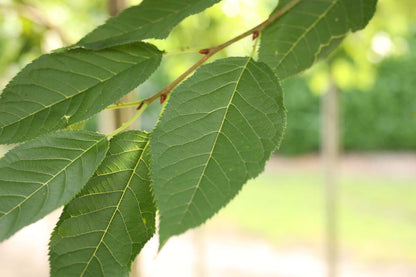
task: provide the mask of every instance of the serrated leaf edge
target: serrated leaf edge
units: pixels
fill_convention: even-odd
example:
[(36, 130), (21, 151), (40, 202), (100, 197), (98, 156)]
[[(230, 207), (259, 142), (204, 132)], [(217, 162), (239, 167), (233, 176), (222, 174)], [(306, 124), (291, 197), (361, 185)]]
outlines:
[(12, 212), (16, 209), (19, 208), (29, 199), (40, 190), (44, 188), (46, 186), (75, 162), (89, 151), (94, 147), (101, 143), (103, 141), (107, 139), (107, 137), (103, 135), (103, 138), (97, 141), (88, 148), (74, 159), (67, 165), (54, 175), (47, 181), (29, 195), (24, 197), (26, 198), (25, 199), (21, 201), (21, 202), (11, 209), (5, 213), (0, 216), (0, 220), (11, 213)]
[[(298, 44), (302, 39), (304, 39), (307, 34), (322, 20), (339, 1), (340, 0), (336, 0), (331, 3), (331, 5), (315, 20), (316, 21), (307, 28), (305, 30), (292, 45), (289, 49), (282, 57), (276, 66), (273, 67), (273, 69), (277, 69), (280, 65), (293, 50)], [(315, 54), (315, 58), (313, 63), (314, 63), (322, 48), (322, 44), (321, 44), (319, 49), (318, 50)], [(331, 35), (331, 39), (330, 37), (329, 42), (333, 40), (333, 39), (337, 37)]]
[[(145, 152), (149, 145), (150, 140), (151, 139), (147, 138), (147, 142), (143, 148), (142, 152), (139, 157), (135, 166), (133, 169), (128, 181), (123, 191), (117, 204), (114, 208), (114, 211), (96, 247), (94, 247), (95, 249), (90, 258), (87, 262), (83, 270), (80, 275), (80, 277), (84, 276), (85, 272), (95, 256), (98, 250), (103, 242), (106, 235), (110, 227), (117, 212), (125, 195), (125, 194), (130, 186), (130, 184), (139, 164), (143, 161), (145, 161), (143, 159)], [(143, 224), (145, 228), (144, 228), (147, 234), (149, 235), (148, 230), (144, 222), (142, 221)], [(115, 259), (120, 266), (122, 266), (119, 261)]]
[[(110, 80), (122, 74), (123, 74), (132, 68), (146, 62), (152, 58), (151, 56), (142, 56), (140, 55), (135, 57), (142, 57), (147, 59), (139, 63), (135, 63), (126, 69), (104, 80), (101, 80), (96, 84), (83, 90), (79, 91), (75, 94), (55, 102), (48, 105), (42, 105), (43, 107), (31, 113), (19, 118), (18, 120), (12, 122), (2, 126), (0, 126), (0, 136), (3, 131), (5, 127), (6, 128), (19, 123), (24, 120), (33, 116), (54, 106), (73, 98), (85, 93), (94, 88), (105, 83)], [(59, 91), (55, 90), (48, 87), (42, 86), (38, 84), (34, 84), (34, 85), (42, 87), (48, 90), (56, 92), (60, 94), (63, 94)], [(94, 51), (87, 49), (83, 51), (89, 51), (94, 54)], [(10, 88), (7, 86), (5, 90)], [(124, 52), (124, 53), (131, 54), (131, 53)], [(66, 54), (64, 53), (58, 53), (61, 54)], [(73, 122), (71, 123), (75, 123), (77, 122)], [(50, 55), (52, 54), (47, 54)], [(12, 83), (11, 81), (10, 84)]]
[(212, 155), (215, 148), (217, 144), (218, 139), (222, 129), (230, 107), (233, 100), (235, 96), (242, 77), (246, 70), (248, 65), (252, 59), (247, 57), (247, 61), (241, 69), (241, 72), (238, 78), (234, 87), (232, 96), (231, 96), (229, 101), (220, 126), (219, 128), (212, 147), (211, 149), (203, 170), (201, 173), (200, 177), (194, 189), (194, 191), (191, 198), (188, 203), (185, 209), (179, 224), (182, 224), (186, 214), (188, 213), (190, 205), (191, 205), (196, 193), (199, 189), (202, 180), (205, 175), (205, 172), (208, 166), (209, 161), (212, 159)]

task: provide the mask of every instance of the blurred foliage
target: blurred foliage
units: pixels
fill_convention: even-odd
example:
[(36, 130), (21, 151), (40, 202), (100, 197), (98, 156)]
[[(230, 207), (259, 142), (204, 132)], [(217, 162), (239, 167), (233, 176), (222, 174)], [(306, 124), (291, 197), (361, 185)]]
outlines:
[(416, 40), (414, 39), (411, 46), (411, 55), (399, 58), (390, 58), (383, 61), (378, 68), (378, 77), (372, 89), (367, 92), (353, 91), (344, 93), (342, 98), (343, 116), (343, 141), (345, 149), (364, 150), (416, 150), (416, 100), (415, 96), (416, 80)]
[(314, 93), (321, 94), (326, 92), (330, 82), (335, 82), (337, 86), (343, 90), (347, 90), (356, 88), (362, 91), (368, 91), (373, 85), (377, 77), (377, 68), (380, 62), (389, 57), (398, 57), (407, 55), (409, 52), (409, 39), (415, 36), (416, 30), (416, 2), (413, 0), (396, 1), (392, 0), (379, 0), (375, 15), (366, 28), (359, 32), (348, 35), (336, 52), (332, 54), (328, 62), (321, 63), (306, 72), (308, 83)]
[(345, 150), (371, 151), (398, 150), (416, 151), (416, 104), (415, 91), (416, 81), (414, 77), (416, 73), (416, 2), (412, 0), (395, 1), (391, 0), (379, 0), (376, 14), (367, 27), (362, 31), (349, 35), (327, 61), (319, 63), (300, 77), (296, 77), (284, 83), (285, 91), (285, 101), (288, 111), (288, 124), (285, 137), (279, 152), (286, 154), (297, 154), (313, 151), (319, 151), (320, 145), (320, 96), (328, 91), (331, 82), (335, 83), (340, 90), (341, 118), (341, 144)]
[[(342, 92), (342, 139), (346, 150), (416, 150), (416, 113), (416, 102), (412, 96), (415, 85), (416, 62), (414, 52), (416, 25), (416, 2), (412, 0), (379, 0), (376, 15), (365, 30), (348, 36), (335, 53), (331, 55), (328, 62), (320, 62), (305, 74), (287, 81), (283, 84), (286, 92), (285, 101), (289, 111), (287, 132), (281, 148), (281, 153), (294, 154), (319, 150), (320, 138), (320, 95), (326, 92), (331, 82), (335, 82)], [(0, 5), (0, 89), (4, 86), (22, 67), (41, 54), (74, 42), (108, 18), (107, 1), (99, 0), (84, 1), (80, 0), (1, 0)], [(178, 25), (166, 40), (149, 40), (167, 52), (162, 65), (149, 81), (142, 85), (136, 92), (138, 99), (151, 95), (169, 83), (201, 57), (196, 51), (223, 42), (264, 20), (277, 4), (277, 0), (252, 1), (248, 0), (224, 0), (201, 14), (191, 16)], [(253, 51), (253, 41), (249, 37), (215, 56), (215, 58), (248, 55)], [(153, 104), (142, 117), (141, 124), (142, 129), (150, 130), (154, 126), (161, 107)], [(87, 129), (96, 129), (96, 118), (87, 122)], [(138, 4), (141, 0), (129, 0), (128, 4)]]
[(306, 79), (297, 77), (288, 80), (283, 83), (283, 87), (285, 94), (284, 101), (288, 111), (287, 116), (287, 125), (285, 135), (280, 148), (279, 153), (292, 154), (297, 154), (319, 150), (320, 140), (320, 97), (312, 93), (308, 87)]
[(61, 0), (2, 0), (0, 3), (0, 88), (3, 88), (8, 81), (23, 67), (32, 60), (44, 53), (60, 47), (66, 44), (74, 43), (90, 29), (101, 22), (106, 18), (106, 2), (99, 0), (84, 1), (80, 0), (65, 1)]
[[(367, 92), (354, 87), (340, 91), (341, 113), (341, 139), (344, 150), (379, 150), (416, 150), (416, 100), (415, 96), (416, 80), (416, 38), (409, 41), (409, 51), (407, 55), (390, 57), (385, 59), (377, 65), (376, 70), (377, 78), (374, 84)], [(287, 154), (296, 154), (319, 150), (320, 140), (320, 97), (312, 92), (308, 86), (307, 77), (298, 77), (284, 82), (285, 92), (285, 101), (288, 111), (288, 124), (285, 137), (281, 147), (280, 152)]]

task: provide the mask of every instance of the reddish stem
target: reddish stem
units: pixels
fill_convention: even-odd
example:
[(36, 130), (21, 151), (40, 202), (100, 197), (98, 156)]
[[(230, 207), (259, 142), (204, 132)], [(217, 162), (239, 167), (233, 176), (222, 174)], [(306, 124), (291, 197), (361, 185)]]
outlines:
[(212, 56), (223, 49), (249, 35), (253, 35), (253, 39), (256, 39), (261, 31), (266, 27), (274, 22), (287, 12), (292, 8), (301, 2), (303, 0), (293, 0), (288, 3), (269, 17), (269, 18), (260, 24), (253, 28), (247, 31), (224, 43), (214, 47), (204, 49), (197, 51), (201, 54), (206, 55), (203, 57), (170, 84), (157, 93), (150, 97), (145, 99), (144, 102), (147, 102), (149, 105), (158, 98), (160, 97), (161, 104), (165, 101), (166, 97), (172, 90), (174, 88)]

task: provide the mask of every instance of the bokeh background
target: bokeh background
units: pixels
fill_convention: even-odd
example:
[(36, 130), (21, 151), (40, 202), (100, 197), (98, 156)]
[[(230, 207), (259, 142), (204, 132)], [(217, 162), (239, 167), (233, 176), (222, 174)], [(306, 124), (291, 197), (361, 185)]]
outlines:
[[(157, 255), (157, 238), (153, 238), (143, 250), (134, 266), (132, 276), (228, 276), (267, 276), (300, 277), (341, 276), (416, 277), (416, 2), (412, 0), (379, 0), (376, 14), (365, 30), (349, 35), (332, 55), (301, 75), (283, 82), (288, 113), (288, 124), (285, 138), (280, 148), (268, 163), (264, 173), (248, 183), (233, 201), (202, 227), (170, 240), (161, 252)], [(141, 1), (67, 0), (0, 0), (0, 88), (3, 89), (9, 80), (28, 63), (42, 54), (75, 42), (115, 12), (111, 4), (118, 2), (127, 6)], [(166, 51), (162, 65), (152, 77), (127, 98), (134, 101), (153, 94), (166, 85), (200, 58), (197, 50), (221, 43), (263, 21), (277, 4), (277, 0), (225, 0), (202, 13), (189, 17), (173, 30), (166, 41), (151, 41)], [(0, 277), (31, 276), (48, 276), (47, 246), (50, 233), (59, 216), (59, 209), (44, 219), (25, 228), (0, 245)], [(88, 120), (86, 129), (108, 132), (118, 124), (119, 115), (107, 111)], [(254, 47), (250, 37), (217, 54), (214, 58), (249, 55)], [(154, 103), (136, 124), (137, 128), (152, 130), (161, 107)], [(331, 112), (331, 105), (338, 108)], [(8, 150), (3, 146), (2, 153)]]

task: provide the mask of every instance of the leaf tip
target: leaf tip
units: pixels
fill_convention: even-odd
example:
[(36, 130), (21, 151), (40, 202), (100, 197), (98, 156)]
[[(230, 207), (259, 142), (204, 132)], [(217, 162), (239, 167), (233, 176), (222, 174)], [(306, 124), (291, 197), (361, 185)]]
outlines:
[(168, 237), (161, 237), (160, 235), (159, 240), (159, 245), (157, 253), (158, 255), (162, 249), (165, 245), (168, 240)]

